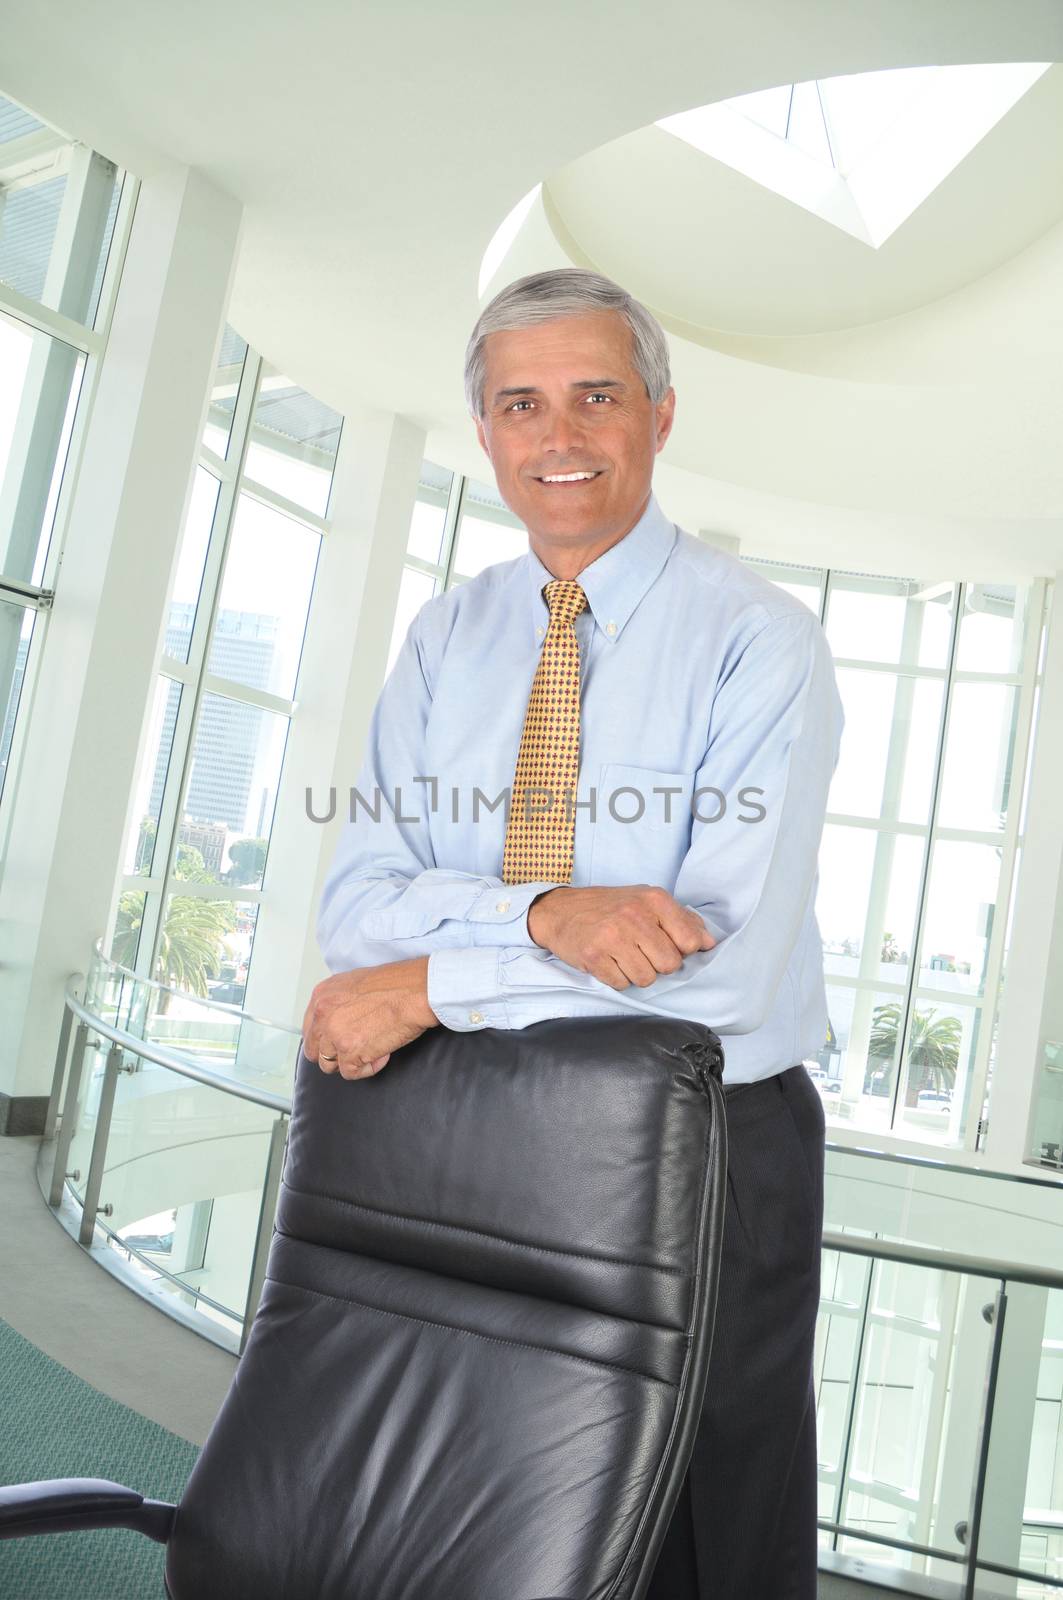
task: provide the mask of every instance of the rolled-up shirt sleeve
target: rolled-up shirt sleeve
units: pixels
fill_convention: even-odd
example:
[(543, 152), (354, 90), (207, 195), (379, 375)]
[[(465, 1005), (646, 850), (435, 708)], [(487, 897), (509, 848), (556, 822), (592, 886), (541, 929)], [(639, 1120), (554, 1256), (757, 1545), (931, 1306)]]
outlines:
[(705, 756), (696, 775), (690, 845), (670, 892), (701, 915), (717, 941), (712, 949), (686, 956), (677, 972), (658, 975), (651, 984), (617, 990), (540, 948), (505, 943), (494, 949), (445, 948), (429, 956), (427, 987), (428, 1003), (444, 1025), (463, 1032), (484, 1026), (518, 1028), (551, 1017), (625, 1015), (710, 1016), (718, 1033), (746, 1034), (762, 1025), (775, 999), (804, 919), (810, 914), (817, 875), (817, 859), (831, 779), (837, 759), (844, 718), (829, 649), (818, 620), (809, 612), (773, 618), (756, 630), (723, 672), (714, 698)]
[(538, 894), (556, 886), (549, 882), (506, 885), (500, 877), (435, 867), (427, 821), (431, 790), (423, 753), (431, 696), (419, 626), (415, 616), (380, 695), (371, 720), (366, 750), (351, 796), (341, 790), (348, 813), (322, 891), (316, 922), (317, 943), (328, 968), (333, 973), (464, 947), (485, 946), (538, 949), (527, 929), (527, 909)]

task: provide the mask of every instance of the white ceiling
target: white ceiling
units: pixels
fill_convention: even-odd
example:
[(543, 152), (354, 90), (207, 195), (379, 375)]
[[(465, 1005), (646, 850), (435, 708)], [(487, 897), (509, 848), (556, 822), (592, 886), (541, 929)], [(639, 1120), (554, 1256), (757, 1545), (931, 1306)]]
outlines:
[(888, 67), (987, 61), (1063, 61), (1063, 9), (1053, 0), (968, 0), (911, 0), (789, 0), (599, 0), (581, 7), (542, 0), (532, 13), (486, 0), (342, 4), (310, 0), (298, 12), (273, 0), (150, 10), (130, 0), (60, 0), (48, 7), (15, 0), (5, 9), (0, 91), (145, 177), (173, 162), (196, 166), (246, 207), (231, 309), (231, 322), (291, 377), (341, 411), (370, 402), (421, 420), (437, 457), (483, 476), (487, 466), (464, 411), (460, 371), (483, 253), (502, 218), (541, 179), (545, 188), (492, 287), (524, 271), (577, 259), (611, 272), (656, 309), (669, 329), (678, 402), (676, 429), (658, 466), (657, 490), (668, 512), (686, 525), (741, 533), (746, 551), (881, 570), (997, 578), (1063, 567), (1063, 323), (1058, 286), (1063, 279), (1063, 69), (1052, 70), (878, 253), (847, 238), (650, 126), (669, 113), (782, 83)]
[(648, 302), (701, 329), (749, 335), (812, 334), (841, 330), (898, 315), (952, 293), (1007, 261), (1063, 217), (1063, 65), (1048, 71), (913, 215), (877, 250), (653, 125), (588, 154), (549, 177), (548, 192), (560, 222), (585, 253)]

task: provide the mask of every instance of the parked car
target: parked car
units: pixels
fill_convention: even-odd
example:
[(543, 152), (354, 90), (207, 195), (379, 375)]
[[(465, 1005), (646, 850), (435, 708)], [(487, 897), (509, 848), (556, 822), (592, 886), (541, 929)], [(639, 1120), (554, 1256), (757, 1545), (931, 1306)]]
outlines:
[(144, 1234), (127, 1233), (119, 1235), (121, 1243), (142, 1253), (151, 1254), (171, 1254), (173, 1246), (174, 1235), (172, 1230), (161, 1234), (144, 1233)]
[(923, 1090), (918, 1093), (916, 1104), (916, 1109), (929, 1111), (950, 1112), (952, 1104), (952, 1097), (951, 1092), (944, 1090)]
[(245, 996), (246, 984), (241, 982), (229, 982), (217, 985), (210, 991), (209, 998), (212, 1002), (217, 1002), (241, 1005)]

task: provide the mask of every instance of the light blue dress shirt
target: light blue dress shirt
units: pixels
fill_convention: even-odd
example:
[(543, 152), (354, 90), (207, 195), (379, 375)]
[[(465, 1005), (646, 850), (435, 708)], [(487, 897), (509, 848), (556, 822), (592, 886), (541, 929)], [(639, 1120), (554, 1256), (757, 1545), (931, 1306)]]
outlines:
[(670, 523), (653, 494), (636, 526), (577, 575), (590, 603), (574, 622), (581, 658), (581, 724), (572, 885), (659, 884), (701, 914), (718, 943), (647, 986), (615, 990), (536, 944), (527, 930), (527, 907), (551, 883), (506, 884), (500, 879), (506, 815), (529, 691), (550, 615), (541, 589), (553, 576), (533, 552), (498, 564), (425, 603), (414, 618), (375, 707), (360, 771), (337, 786), (344, 827), (322, 893), (317, 923), (319, 947), (331, 973), (428, 954), (427, 995), (434, 1013), (451, 1030), (518, 1029), (548, 1017), (650, 1014), (701, 1020), (721, 1034), (727, 1082), (752, 1081), (778, 1073), (823, 1048), (827, 1024), (821, 941), (815, 917), (818, 847), (844, 719), (830, 653), (819, 621), (805, 606), (735, 559)]

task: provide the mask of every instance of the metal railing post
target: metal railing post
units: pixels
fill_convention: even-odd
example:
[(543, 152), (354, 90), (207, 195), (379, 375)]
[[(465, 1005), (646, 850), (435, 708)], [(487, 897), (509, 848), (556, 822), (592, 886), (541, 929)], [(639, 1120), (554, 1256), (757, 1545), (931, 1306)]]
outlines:
[(993, 1321), (993, 1336), (990, 1350), (971, 1509), (967, 1532), (966, 1568), (962, 1592), (963, 1600), (975, 1600), (978, 1571), (978, 1556), (980, 1529), (986, 1484), (994, 1407), (1001, 1355), (1007, 1300), (1006, 1283), (1002, 1282), (995, 1295)]
[[(869, 1258), (850, 1374), (849, 1394), (847, 1398), (843, 1446), (839, 1455), (838, 1476), (835, 1499), (835, 1521), (844, 1524), (847, 1505), (847, 1481), (851, 1458), (857, 1410), (860, 1402), (860, 1382), (864, 1367), (864, 1358), (872, 1294), (875, 1287), (876, 1262)], [(835, 1551), (838, 1547), (838, 1535), (834, 1534), (832, 1547)]]
[(47, 1142), (54, 1138), (69, 1049), (69, 1043), (74, 1016), (64, 1003), (60, 1032), (50, 1095), (46, 1113), (43, 1140)]
[(61, 1205), (71, 1145), (76, 1127), (79, 1096), (89, 1029), (85, 1021), (80, 1021), (76, 1029), (74, 1047), (67, 1078), (66, 1091), (61, 1122), (57, 1139), (48, 1203), (53, 1209)]
[(82, 1216), (78, 1239), (80, 1244), (87, 1247), (92, 1244), (101, 1188), (118, 1077), (122, 1067), (123, 1050), (119, 1045), (113, 1044), (108, 1052), (101, 1091), (84, 1198)]
[(239, 1349), (243, 1353), (262, 1292), (269, 1249), (272, 1242), (274, 1223), (286, 1145), (289, 1117), (283, 1113), (275, 1119), (272, 1127), (260, 1210), (252, 1259), (249, 1287), (245, 1307)]

